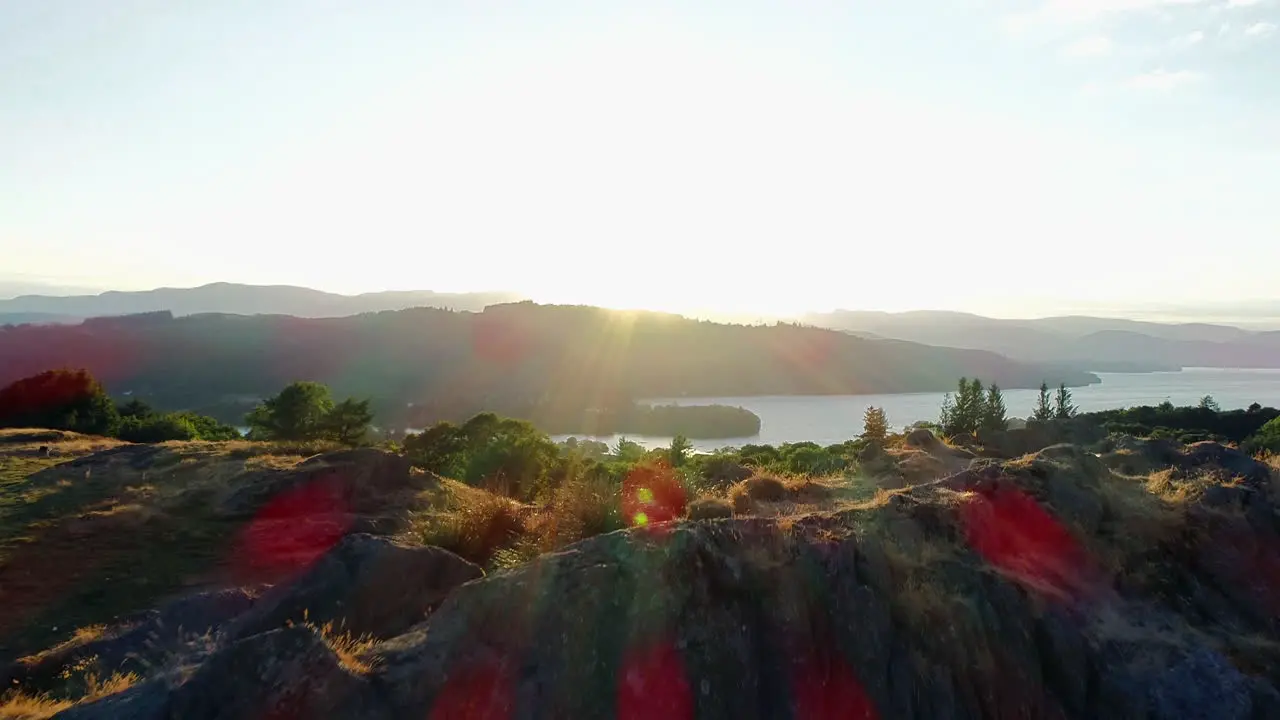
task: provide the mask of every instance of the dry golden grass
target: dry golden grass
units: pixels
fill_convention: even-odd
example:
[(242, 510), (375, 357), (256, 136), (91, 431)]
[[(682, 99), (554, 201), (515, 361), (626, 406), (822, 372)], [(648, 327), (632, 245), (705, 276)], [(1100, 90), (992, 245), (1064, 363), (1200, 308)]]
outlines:
[(687, 517), (691, 520), (719, 519), (732, 517), (734, 513), (734, 504), (727, 499), (709, 496), (703, 496), (690, 503), (687, 510)]
[(327, 646), (334, 652), (341, 666), (352, 672), (359, 674), (368, 674), (374, 670), (375, 663), (367, 653), (378, 642), (370, 636), (355, 636), (350, 633), (335, 627), (333, 622), (318, 626), (310, 623), (306, 625), (318, 633)]
[(65, 700), (56, 700), (45, 694), (33, 695), (15, 691), (11, 691), (0, 696), (0, 720), (44, 720), (71, 707), (73, 702)]
[(511, 500), (486, 493), (486, 497), (475, 503), (446, 512), (439, 512), (418, 516), (413, 531), (419, 542), (443, 548), (480, 565), (487, 565), (498, 550), (515, 545), (527, 531), (525, 510)]
[(135, 673), (116, 673), (102, 680), (92, 666), (92, 661), (86, 661), (69, 670), (66, 676), (79, 675), (78, 680), (83, 683), (84, 693), (76, 700), (55, 698), (46, 693), (29, 694), (15, 688), (0, 696), (0, 720), (43, 720), (76, 705), (87, 703), (127, 690), (140, 680)]

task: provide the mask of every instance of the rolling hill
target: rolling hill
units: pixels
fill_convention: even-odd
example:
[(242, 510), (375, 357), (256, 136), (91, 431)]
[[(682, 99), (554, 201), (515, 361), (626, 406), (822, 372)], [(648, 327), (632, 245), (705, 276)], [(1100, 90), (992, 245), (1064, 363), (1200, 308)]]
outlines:
[(1145, 371), (1200, 367), (1280, 368), (1280, 332), (1257, 332), (1231, 326), (1200, 323), (1174, 324), (1079, 316), (1008, 320), (961, 313), (933, 312), (884, 313), (842, 310), (804, 316), (805, 323), (843, 331), (945, 346), (987, 350), (1027, 362), (1060, 363), (1096, 371)]
[(518, 294), (495, 292), (467, 293), (439, 293), (428, 291), (396, 291), (349, 295), (343, 295), (294, 286), (263, 286), (226, 283), (215, 283), (193, 288), (165, 288), (133, 292), (110, 291), (95, 295), (60, 296), (28, 295), (0, 301), (0, 324), (17, 324), (25, 322), (77, 322), (87, 318), (167, 311), (179, 316), (207, 313), (292, 315), (298, 317), (336, 317), (416, 307), (434, 307), (458, 310), (482, 310), (486, 305), (521, 300)]
[(162, 408), (195, 409), (234, 421), (253, 403), (295, 379), (325, 381), (340, 394), (374, 398), (383, 418), (414, 423), (465, 416), (481, 410), (560, 415), (645, 397), (881, 393), (950, 390), (960, 376), (978, 377), (1010, 388), (1038, 386), (1043, 381), (1080, 385), (1098, 381), (1087, 373), (1016, 361), (988, 351), (932, 347), (906, 341), (865, 339), (834, 331), (788, 324), (768, 326), (723, 325), (665, 314), (612, 311), (580, 306), (548, 306), (520, 303), (491, 306), (480, 313), (425, 308), (320, 319), (275, 315), (202, 314), (175, 318), (166, 313), (90, 320), (78, 325), (23, 326), (0, 329), (0, 384), (56, 366), (86, 367), (115, 392), (145, 399)]

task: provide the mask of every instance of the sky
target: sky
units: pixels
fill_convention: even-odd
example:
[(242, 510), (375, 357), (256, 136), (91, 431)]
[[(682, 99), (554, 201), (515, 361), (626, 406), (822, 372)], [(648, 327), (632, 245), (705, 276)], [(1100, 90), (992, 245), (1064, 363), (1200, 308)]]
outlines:
[(1219, 307), (1280, 301), (1280, 220), (1274, 202), (1280, 171), (1280, 0), (764, 0), (517, 2), (261, 0), (42, 0), (0, 0), (0, 282), (62, 288), (140, 289), (221, 281), (302, 285), (343, 293), (397, 289), (512, 290), (543, 300), (684, 311), (792, 312), (833, 309), (951, 309), (1011, 317), (1094, 310)]

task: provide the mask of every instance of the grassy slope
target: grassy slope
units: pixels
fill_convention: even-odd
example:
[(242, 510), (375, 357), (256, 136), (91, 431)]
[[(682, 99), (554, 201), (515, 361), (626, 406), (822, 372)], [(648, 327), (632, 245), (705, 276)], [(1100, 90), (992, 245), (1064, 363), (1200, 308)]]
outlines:
[[(243, 443), (170, 443), (127, 455), (101, 456), (76, 463), (94, 452), (128, 445), (116, 441), (65, 434), (53, 440), (27, 432), (0, 432), (0, 603), (6, 610), (0, 617), (0, 659), (44, 647), (69, 635), (75, 628), (107, 622), (116, 616), (150, 607), (162, 598), (210, 579), (224, 561), (237, 525), (213, 516), (214, 499), (239, 481), (262, 476), (256, 470), (290, 467), (315, 449)], [(43, 444), (53, 449), (51, 458), (38, 454)]]

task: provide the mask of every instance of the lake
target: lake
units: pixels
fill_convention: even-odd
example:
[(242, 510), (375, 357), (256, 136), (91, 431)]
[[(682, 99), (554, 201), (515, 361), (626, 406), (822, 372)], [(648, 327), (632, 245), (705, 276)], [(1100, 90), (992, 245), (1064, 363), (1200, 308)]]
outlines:
[[(692, 441), (696, 450), (705, 451), (751, 443), (776, 444), (809, 440), (824, 445), (841, 442), (862, 432), (863, 412), (870, 406), (883, 407), (891, 427), (900, 428), (920, 420), (937, 421), (944, 393), (910, 393), (904, 394), (824, 396), (781, 396), (670, 398), (648, 400), (654, 404), (698, 405), (719, 404), (744, 407), (761, 417), (761, 432), (753, 437)], [(1137, 374), (1097, 373), (1102, 383), (1072, 389), (1074, 403), (1084, 412), (1142, 405), (1155, 405), (1167, 400), (1176, 405), (1195, 405), (1205, 395), (1212, 395), (1223, 410), (1243, 408), (1255, 402), (1268, 406), (1280, 406), (1280, 369), (1187, 368), (1181, 371)], [(1038, 390), (1005, 390), (1003, 394), (1010, 417), (1027, 417), (1036, 403)], [(669, 445), (671, 437), (625, 436), (649, 448)], [(614, 444), (621, 435), (590, 438)]]

